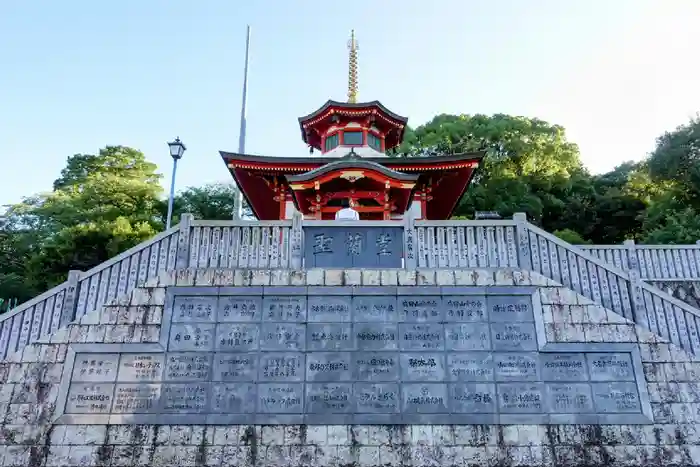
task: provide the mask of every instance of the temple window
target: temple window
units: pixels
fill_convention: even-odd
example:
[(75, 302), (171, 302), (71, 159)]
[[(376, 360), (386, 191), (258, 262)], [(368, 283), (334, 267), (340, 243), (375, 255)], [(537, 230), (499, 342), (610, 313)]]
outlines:
[(368, 146), (376, 150), (377, 151), (381, 152), (381, 138), (376, 135), (372, 133), (368, 133), (367, 137), (368, 139)]
[(345, 131), (343, 135), (343, 145), (363, 145), (363, 135), (362, 131)]
[(329, 151), (333, 149), (339, 145), (339, 135), (340, 134), (336, 133), (334, 134), (326, 137), (324, 147), (325, 151)]

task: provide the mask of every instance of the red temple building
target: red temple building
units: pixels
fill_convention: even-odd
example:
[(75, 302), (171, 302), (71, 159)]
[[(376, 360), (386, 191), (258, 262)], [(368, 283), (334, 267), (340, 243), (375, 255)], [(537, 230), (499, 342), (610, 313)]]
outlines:
[(381, 220), (402, 219), (408, 211), (417, 219), (444, 220), (450, 217), (460, 198), (467, 188), (483, 156), (481, 152), (437, 156), (404, 158), (387, 156), (387, 152), (401, 145), (408, 119), (392, 112), (377, 101), (357, 103), (357, 44), (353, 34), (349, 43), (350, 63), (348, 102), (328, 101), (311, 114), (298, 118), (302, 139), (310, 148), (311, 155), (306, 157), (276, 157), (220, 152), (230, 172), (237, 183), (253, 213), (260, 220), (277, 220), (290, 219), (296, 211), (300, 211), (305, 219), (333, 219), (342, 199), (349, 199), (362, 220)]

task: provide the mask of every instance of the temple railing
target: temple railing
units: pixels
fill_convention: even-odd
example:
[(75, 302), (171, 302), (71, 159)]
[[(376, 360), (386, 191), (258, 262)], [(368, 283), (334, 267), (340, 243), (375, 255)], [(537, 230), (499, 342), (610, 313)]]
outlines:
[(639, 245), (630, 240), (621, 245), (578, 245), (581, 249), (598, 258), (623, 270), (636, 270), (641, 278), (650, 281), (700, 281), (700, 239), (695, 245)]

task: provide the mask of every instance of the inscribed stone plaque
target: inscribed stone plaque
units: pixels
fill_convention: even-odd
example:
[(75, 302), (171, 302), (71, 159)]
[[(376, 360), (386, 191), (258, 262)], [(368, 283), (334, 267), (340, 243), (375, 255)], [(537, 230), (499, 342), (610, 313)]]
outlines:
[(540, 357), (542, 372), (542, 378), (546, 381), (584, 381), (588, 380), (588, 375), (584, 353), (542, 353)]
[(596, 410), (602, 413), (638, 413), (641, 409), (641, 403), (639, 397), (637, 385), (631, 382), (610, 382), (606, 383), (592, 383), (593, 398)]
[(260, 328), (259, 324), (245, 323), (219, 323), (216, 327), (216, 338), (215, 349), (222, 352), (229, 351), (238, 351), (243, 352), (257, 350), (259, 346), (259, 332)]
[(115, 384), (109, 383), (72, 383), (69, 389), (65, 408), (64, 412), (68, 414), (105, 414), (110, 413), (112, 403)]
[(499, 411), (502, 413), (541, 413), (545, 412), (544, 399), (544, 389), (542, 384), (520, 383), (502, 383), (497, 385), (498, 401)]
[(630, 353), (587, 353), (588, 366), (588, 370), (592, 381), (634, 381), (634, 373)]
[(540, 381), (540, 369), (539, 354), (535, 353), (519, 353), (509, 352), (507, 353), (498, 353), (494, 354), (494, 364), (496, 381)]
[(488, 316), (486, 306), (486, 297), (478, 296), (446, 296), (442, 298), (445, 312), (445, 320), (448, 322), (461, 322), (488, 321)]
[(555, 413), (594, 413), (594, 408), (590, 385), (586, 383), (548, 383), (546, 388), (547, 392), (547, 401), (549, 410)]
[(458, 413), (496, 413), (496, 394), (495, 385), (491, 384), (465, 383), (450, 384), (450, 399), (452, 411)]
[(211, 375), (212, 353), (169, 353), (166, 358), (165, 369), (165, 380), (175, 382), (195, 381), (198, 382), (211, 380)]
[(256, 402), (257, 397), (255, 384), (249, 383), (237, 383), (233, 384), (212, 384), (212, 412), (219, 414), (235, 413), (233, 414), (249, 413), (253, 412)]
[(406, 413), (449, 413), (447, 389), (446, 384), (424, 383), (426, 384), (402, 384), (402, 410)]
[(353, 407), (353, 398), (352, 383), (306, 383), (306, 397), (305, 412), (317, 414), (334, 413), (348, 413), (352, 411)]
[(402, 296), (398, 298), (399, 312), (399, 320), (407, 322), (439, 322), (443, 321), (443, 311), (441, 306), (442, 298), (438, 296)]
[(210, 383), (188, 383), (186, 384), (163, 384), (161, 391), (161, 407), (163, 412), (168, 414), (187, 413), (206, 413), (209, 409), (209, 390)]
[(354, 326), (356, 349), (361, 350), (394, 350), (398, 349), (398, 332), (397, 325), (393, 324), (367, 323), (356, 323)]
[(395, 383), (355, 383), (354, 388), (354, 395), (356, 403), (356, 413), (380, 413), (384, 414), (397, 413), (400, 411), (400, 396), (399, 385)]
[(101, 354), (97, 353), (91, 354), (86, 353), (80, 355), (80, 358), (76, 358), (73, 369), (71, 380), (75, 382), (112, 382), (116, 380), (118, 369), (119, 354), (114, 353), (106, 354)]
[(214, 324), (185, 324), (173, 323), (171, 326), (168, 344), (168, 350), (181, 351), (213, 351), (215, 338), (214, 333), (215, 329)]
[(396, 322), (398, 318), (397, 305), (397, 299), (393, 296), (377, 296), (372, 295), (368, 296), (357, 296), (353, 298), (353, 321), (376, 322)]
[(352, 378), (352, 360), (351, 353), (347, 352), (311, 352), (306, 354), (306, 380), (316, 382), (339, 381), (350, 381)]
[(491, 323), (491, 341), (494, 350), (506, 350), (533, 351), (537, 350), (537, 344), (535, 334), (535, 328), (534, 323), (515, 323), (511, 324), (505, 323)]
[(257, 408), (259, 413), (274, 414), (291, 414), (303, 412), (304, 384), (258, 384), (258, 403)]
[(290, 350), (301, 351), (305, 350), (306, 330), (306, 325), (293, 323), (263, 323), (260, 338), (260, 350)]
[(307, 311), (307, 296), (268, 296), (263, 298), (263, 321), (283, 321), (302, 322), (306, 321)]
[(250, 296), (221, 296), (219, 301), (218, 322), (259, 322), (262, 314), (262, 297)]
[(304, 381), (305, 356), (301, 353), (284, 353), (278, 352), (276, 353), (267, 353), (261, 354), (260, 359), (258, 377), (259, 381)]
[(307, 325), (306, 335), (307, 337), (306, 349), (309, 351), (316, 350), (350, 350), (354, 349), (354, 342), (352, 334), (352, 325), (349, 323), (324, 324), (320, 323), (311, 323)]
[(308, 297), (308, 307), (307, 318), (309, 322), (351, 322), (351, 297), (347, 296), (321, 295), (319, 296), (312, 296)]
[(172, 319), (173, 322), (214, 322), (216, 319), (216, 305), (218, 300), (216, 296), (176, 296), (174, 300)]
[(431, 382), (442, 381), (445, 379), (445, 370), (444, 355), (441, 353), (402, 353), (400, 356), (401, 379), (405, 381), (427, 381)]
[(491, 350), (491, 340), (489, 323), (472, 322), (467, 324), (449, 324), (445, 325), (446, 342), (446, 349), (458, 351), (483, 350)]
[(487, 304), (489, 311), (489, 317), (492, 322), (513, 322), (534, 321), (534, 317), (531, 304), (532, 299), (528, 296), (519, 295), (513, 296), (498, 296), (495, 295), (487, 297)]
[(214, 367), (213, 380), (223, 382), (246, 381), (255, 381), (257, 378), (257, 373), (258, 353), (216, 353), (214, 356)]
[(451, 353), (447, 354), (447, 363), (449, 379), (452, 381), (494, 381), (493, 357), (491, 353), (483, 352), (472, 352), (468, 353)]
[(154, 353), (127, 353), (121, 355), (117, 379), (121, 382), (157, 382), (162, 380), (164, 368), (165, 355)]
[(127, 383), (125, 384), (117, 384), (114, 396), (114, 404), (112, 410), (113, 413), (127, 414), (130, 413), (153, 413), (157, 412), (161, 391), (161, 384), (143, 384)]
[(401, 350), (444, 350), (445, 346), (444, 337), (445, 337), (443, 324), (431, 323), (420, 324), (402, 323), (399, 326), (399, 334), (400, 338), (399, 345)]
[(385, 381), (397, 381), (399, 378), (399, 354), (391, 352), (358, 352), (354, 353), (355, 359), (355, 379), (359, 381), (370, 381), (374, 382)]

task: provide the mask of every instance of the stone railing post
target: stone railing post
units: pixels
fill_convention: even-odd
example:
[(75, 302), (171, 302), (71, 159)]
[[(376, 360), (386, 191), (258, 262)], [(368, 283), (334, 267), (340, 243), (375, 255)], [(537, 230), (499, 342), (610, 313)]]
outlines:
[(303, 239), (302, 216), (300, 212), (295, 210), (295, 211), (292, 217), (292, 223), (289, 246), (290, 269), (298, 270), (302, 268), (303, 250)]
[(513, 219), (516, 223), (516, 232), (517, 242), (518, 260), (519, 268), (527, 270), (532, 270), (532, 262), (531, 257), (529, 237), (527, 217), (525, 213), (513, 213)]
[(79, 317), (75, 316), (77, 302), (77, 298), (79, 293), (79, 283), (82, 273), (80, 270), (71, 270), (68, 274), (66, 292), (61, 310), (59, 327), (62, 327)]
[(193, 214), (186, 213), (181, 215), (179, 226), (177, 252), (175, 269), (184, 269), (189, 267), (190, 247), (190, 235), (191, 225), (194, 218)]
[[(633, 321), (639, 323), (639, 317), (645, 316), (645, 308), (644, 299), (641, 287), (641, 275), (638, 262), (636, 249), (634, 240), (625, 240), (623, 244), (625, 245), (628, 253), (628, 272), (630, 279), (630, 293), (633, 310)], [(648, 326), (648, 323), (640, 323), (641, 324)]]
[(417, 268), (416, 249), (415, 220), (415, 216), (413, 212), (407, 211), (404, 217), (404, 233), (403, 231), (404, 245), (403, 252), (404, 258), (403, 267), (410, 270)]

